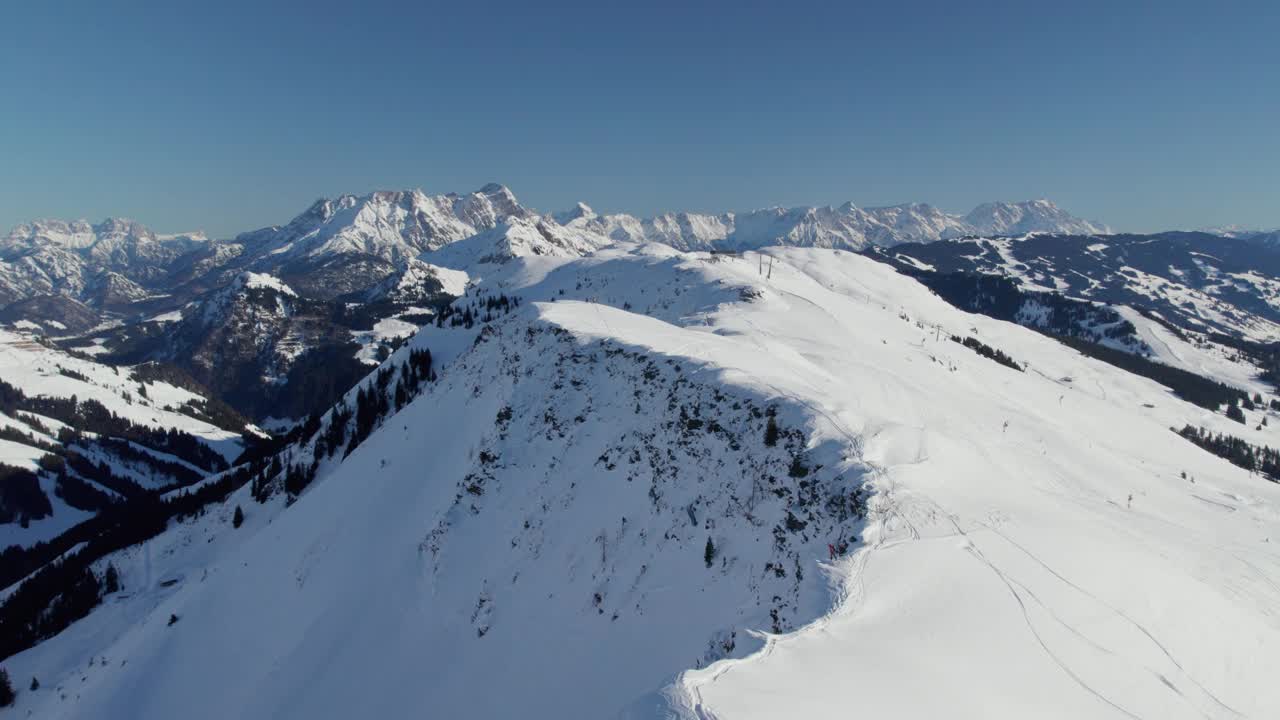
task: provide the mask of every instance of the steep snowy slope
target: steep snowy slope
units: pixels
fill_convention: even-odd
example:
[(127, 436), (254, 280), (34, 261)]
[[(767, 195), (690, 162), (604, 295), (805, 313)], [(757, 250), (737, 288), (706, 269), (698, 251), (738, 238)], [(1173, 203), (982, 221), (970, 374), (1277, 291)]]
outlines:
[[(1275, 446), (1276, 432), (1251, 411), (1247, 427), (1181, 401), (1163, 387), (1091, 360), (1025, 328), (958, 311), (886, 265), (842, 252), (808, 249), (768, 250), (769, 278), (758, 275), (761, 259), (682, 254), (660, 246), (623, 247), (579, 259), (523, 258), (498, 267), (465, 302), (518, 295), (520, 309), (475, 329), (427, 327), (410, 344), (434, 352), (439, 379), (347, 456), (316, 452), (315, 439), (287, 451), (291, 464), (318, 461), (318, 478), (290, 504), (279, 493), (259, 505), (247, 486), (218, 508), (113, 558), (126, 589), (69, 630), (5, 662), (23, 687), (35, 675), (43, 689), (19, 694), (17, 711), (44, 717), (323, 717), (431, 715), (445, 717), (849, 717), (1271, 717), (1280, 705), (1272, 670), (1280, 659), (1279, 487), (1209, 454), (1169, 430), (1189, 422)], [(1009, 368), (949, 338), (978, 338), (1025, 366)], [(236, 504), (248, 518), (239, 530), (228, 523)]]

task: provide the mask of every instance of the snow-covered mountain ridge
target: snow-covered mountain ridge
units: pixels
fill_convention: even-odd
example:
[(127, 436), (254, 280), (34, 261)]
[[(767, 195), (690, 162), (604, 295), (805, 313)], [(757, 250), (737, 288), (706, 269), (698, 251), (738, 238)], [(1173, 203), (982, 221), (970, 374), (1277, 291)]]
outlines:
[(784, 245), (861, 250), (873, 245), (888, 247), (907, 242), (927, 242), (972, 235), (988, 236), (1048, 232), (1063, 234), (1092, 234), (1112, 232), (1107, 226), (1073, 217), (1046, 199), (1022, 202), (986, 203), (963, 216), (950, 214), (928, 204), (919, 203), (875, 208), (860, 208), (850, 203), (835, 207), (770, 208), (746, 212), (711, 215), (692, 213), (669, 213), (642, 220), (625, 214), (599, 216), (584, 203), (556, 217), (566, 225), (583, 227), (618, 240), (660, 242), (684, 250), (751, 249), (774, 245)]
[[(0, 306), (46, 294), (58, 294), (104, 307), (112, 307), (143, 299), (148, 293), (142, 287), (164, 283), (171, 269), (188, 258), (206, 251), (211, 243), (200, 233), (160, 236), (133, 220), (109, 219), (99, 224), (46, 220), (18, 226), (0, 241)], [(104, 292), (97, 287), (107, 282), (126, 286), (123, 293)]]
[[(15, 678), (39, 677), (44, 690), (20, 693), (18, 707), (44, 717), (344, 717), (353, 714), (505, 717), (846, 717), (850, 709), (893, 717), (1266, 717), (1280, 702), (1268, 673), (1280, 656), (1280, 631), (1270, 610), (1280, 601), (1280, 553), (1269, 540), (1280, 524), (1280, 489), (1169, 432), (1190, 422), (1261, 445), (1277, 443), (1265, 409), (1249, 410), (1246, 425), (1184, 402), (1159, 385), (1085, 357), (1027, 328), (956, 310), (913, 280), (869, 258), (823, 249), (783, 248), (737, 258), (622, 244), (581, 258), (517, 258), (496, 266), (458, 304), (519, 296), (518, 309), (475, 327), (427, 326), (386, 362), (388, 372), (415, 350), (431, 349), (439, 377), (348, 454), (316, 451), (317, 438), (284, 449), (288, 463), (317, 468), (310, 487), (256, 501), (248, 485), (208, 512), (112, 558), (127, 590), (57, 636), (6, 661)], [(1013, 369), (950, 339), (977, 339), (1016, 360)], [(233, 507), (245, 509), (244, 527), (230, 526)]]
[[(166, 293), (178, 296), (223, 284), (244, 268), (278, 276), (308, 294), (324, 298), (369, 288), (407, 261), (488, 232), (508, 236), (518, 244), (512, 248), (452, 256), (457, 263), (513, 253), (584, 252), (617, 240), (663, 242), (679, 249), (746, 248), (778, 244), (852, 249), (963, 236), (1039, 232), (1074, 233), (1110, 232), (1106, 226), (1076, 219), (1046, 200), (981, 205), (965, 216), (948, 214), (925, 203), (865, 209), (854, 206), (778, 208), (716, 215), (670, 213), (642, 220), (626, 214), (598, 216), (584, 203), (567, 212), (543, 215), (521, 205), (509, 188), (491, 183), (470, 194), (427, 195), (420, 190), (375, 192), (320, 200), (286, 224), (243, 233), (230, 240), (210, 240), (200, 233), (160, 236), (133, 220), (109, 219), (99, 224), (46, 220), (19, 226), (0, 242), (0, 306), (42, 295), (61, 294), (100, 308), (116, 308)], [(129, 289), (106, 294), (93, 292), (103, 273), (114, 273)], [(532, 243), (518, 239), (534, 231), (546, 240)]]
[[(287, 223), (240, 234), (230, 240), (210, 240), (202, 234), (159, 235), (136, 221), (112, 219), (96, 224), (50, 220), (21, 225), (0, 242), (0, 324), (32, 323), (72, 347), (106, 347), (108, 361), (130, 363), (156, 359), (192, 360), (183, 366), (241, 411), (262, 421), (259, 379), (285, 379), (296, 357), (312, 366), (330, 364), (341, 338), (354, 338), (358, 345), (337, 366), (374, 361), (470, 282), (519, 257), (578, 257), (620, 241), (657, 241), (682, 249), (737, 249), (777, 244), (855, 249), (869, 245), (933, 240), (965, 234), (1019, 230), (1104, 230), (1103, 226), (1081, 223), (1046, 201), (994, 204), (974, 210), (967, 219), (921, 204), (865, 209), (853, 206), (782, 208), (717, 215), (678, 213), (642, 220), (626, 215), (599, 217), (583, 203), (564, 213), (543, 214), (522, 205), (508, 187), (492, 183), (470, 193), (430, 195), (419, 190), (385, 191), (320, 199)], [(289, 288), (310, 310), (298, 316), (316, 319), (299, 332), (272, 332), (264, 325), (263, 338), (227, 336), (226, 348), (258, 346), (257, 368), (247, 369), (242, 362), (198, 364), (190, 349), (206, 339), (176, 336), (189, 314), (224, 317), (222, 310), (191, 310), (217, 298), (221, 289), (236, 286), (247, 272)], [(333, 388), (318, 393), (319, 406), (289, 401), (281, 412), (306, 413), (333, 400)], [(216, 366), (223, 377), (217, 380), (204, 369)], [(139, 338), (154, 352), (142, 353)], [(239, 323), (244, 332), (256, 325)]]
[(83, 253), (95, 258), (123, 261), (133, 258), (186, 252), (198, 245), (207, 242), (208, 238), (200, 232), (158, 235), (140, 223), (126, 218), (109, 218), (96, 225), (83, 220), (70, 222), (54, 219), (39, 220), (15, 227), (8, 236), (0, 240), (0, 253), (18, 252), (36, 246), (53, 246)]

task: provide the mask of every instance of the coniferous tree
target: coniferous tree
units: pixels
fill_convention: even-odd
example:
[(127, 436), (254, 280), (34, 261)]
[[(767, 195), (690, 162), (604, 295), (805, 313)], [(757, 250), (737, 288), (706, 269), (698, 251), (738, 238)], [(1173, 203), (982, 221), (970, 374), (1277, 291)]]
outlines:
[(30, 686), (30, 691), (34, 691), (39, 690), (40, 684), (37, 678), (33, 676)]
[(704, 560), (707, 568), (711, 567), (714, 561), (716, 554), (716, 549), (712, 540), (709, 536), (704, 549)]
[(107, 594), (117, 592), (120, 588), (118, 572), (114, 565), (109, 563), (106, 570), (104, 581), (104, 589)]
[(269, 480), (264, 473), (261, 472), (254, 477), (251, 483), (251, 493), (254, 499), (260, 503), (264, 502), (268, 498)]
[(809, 469), (804, 463), (800, 457), (796, 455), (793, 459), (788, 471), (789, 476), (793, 478), (801, 478), (806, 477), (809, 473)]
[(771, 413), (768, 417), (764, 442), (766, 446), (772, 447), (776, 445), (779, 434), (779, 430), (774, 417)]
[(236, 505), (232, 520), (233, 527), (238, 529), (243, 524), (244, 516), (241, 506)]
[(1227, 417), (1242, 424), (1245, 424), (1245, 417), (1240, 407), (1234, 403), (1228, 406), (1226, 413)]
[(0, 707), (6, 707), (12, 705), (16, 697), (10, 682), (9, 676), (7, 670), (0, 668)]
[(291, 463), (286, 473), (285, 480), (285, 489), (291, 496), (297, 496), (310, 482), (313, 478), (302, 466)]

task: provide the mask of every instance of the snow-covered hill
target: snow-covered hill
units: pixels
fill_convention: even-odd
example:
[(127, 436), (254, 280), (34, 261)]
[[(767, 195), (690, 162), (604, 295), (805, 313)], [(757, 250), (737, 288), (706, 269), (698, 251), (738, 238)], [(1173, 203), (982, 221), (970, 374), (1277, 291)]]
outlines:
[[(12, 545), (28, 546), (54, 537), (90, 517), (102, 506), (101, 500), (120, 499), (133, 485), (144, 491), (186, 485), (210, 473), (209, 460), (223, 467), (244, 449), (241, 433), (213, 416), (220, 414), (203, 395), (165, 380), (156, 368), (116, 368), (65, 353), (32, 334), (0, 330), (0, 457), (0, 464), (36, 473), (40, 496), (25, 497), (23, 507), (0, 508), (0, 551)], [(205, 445), (217, 459), (186, 452), (187, 446), (158, 436), (172, 431)], [(105, 475), (93, 468), (72, 462), (72, 453), (109, 469)], [(48, 455), (59, 458), (55, 463), (45, 459)], [(175, 465), (181, 466), (176, 476), (172, 471)], [(41, 506), (34, 516), (29, 510)]]
[(1280, 341), (1280, 247), (1201, 233), (1174, 232), (1151, 235), (1031, 235), (1007, 238), (965, 238), (937, 243), (900, 245), (889, 251), (874, 251), (877, 255), (911, 267), (940, 272), (975, 272), (1009, 276), (1028, 289), (1048, 290), (1118, 306), (1134, 306), (1185, 330), (1200, 333), (1221, 333), (1264, 342)]
[[(1280, 705), (1271, 670), (1279, 660), (1280, 486), (1236, 467), (1170, 431), (1190, 423), (1258, 445), (1278, 443), (1266, 410), (1247, 410), (1246, 425), (1184, 402), (1160, 385), (1083, 356), (1030, 329), (957, 310), (917, 282), (870, 258), (825, 249), (777, 248), (736, 257), (681, 253), (661, 245), (619, 245), (582, 258), (517, 258), (491, 268), (458, 307), (515, 307), (472, 326), (427, 326), (308, 435), (282, 452), (286, 468), (144, 544), (109, 556), (125, 587), (82, 621), (4, 664), (21, 687), (38, 676), (41, 690), (20, 692), (16, 712), (45, 717), (324, 717), (434, 715), (445, 717), (896, 717), (1270, 717)], [(410, 351), (431, 350), (436, 379), (400, 409)]]
[(479, 273), (482, 266), (499, 265), (518, 258), (539, 257), (573, 258), (582, 256), (610, 244), (609, 238), (572, 224), (566, 227), (542, 217), (535, 217), (531, 219), (511, 218), (490, 229), (423, 254), (422, 260), (461, 271)]
[(464, 272), (441, 267), (416, 259), (405, 262), (399, 270), (368, 291), (363, 299), (367, 302), (378, 302), (387, 301), (405, 304), (429, 304), (436, 301), (442, 295), (456, 297), (463, 294), (468, 280), (468, 275)]

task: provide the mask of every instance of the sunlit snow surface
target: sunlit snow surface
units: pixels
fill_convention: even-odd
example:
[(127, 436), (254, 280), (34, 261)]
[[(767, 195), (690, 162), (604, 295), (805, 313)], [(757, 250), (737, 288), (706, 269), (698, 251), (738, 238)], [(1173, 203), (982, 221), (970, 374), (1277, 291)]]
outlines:
[[(155, 381), (142, 385), (130, 368), (116, 368), (71, 355), (46, 344), (33, 334), (0, 329), (0, 380), (17, 387), (30, 397), (93, 399), (113, 413), (137, 424), (155, 428), (175, 428), (200, 438), (229, 461), (243, 451), (243, 442), (240, 436), (178, 411), (188, 401), (201, 399), (198, 395), (168, 383)], [(13, 418), (0, 411), (0, 428), (8, 428), (37, 439), (35, 444), (0, 438), (0, 463), (37, 471), (39, 459), (47, 452), (39, 445), (58, 445), (57, 433), (66, 426), (52, 418), (18, 410)], [(41, 487), (51, 503), (52, 515), (28, 522), (28, 528), (16, 523), (0, 524), (0, 549), (13, 545), (28, 546), (54, 537), (94, 514), (70, 506), (57, 495), (55, 478), (45, 476), (40, 479)], [(85, 453), (98, 462), (108, 462), (113, 471), (146, 487), (150, 486), (149, 475), (132, 472), (120, 459)], [(135, 447), (170, 461), (183, 462), (176, 458)], [(113, 491), (103, 488), (103, 492), (114, 495)], [(39, 428), (48, 428), (48, 436)]]
[[(410, 343), (436, 355), (441, 379), (341, 463), (326, 461), (315, 484), (291, 507), (255, 504), (244, 490), (208, 514), (114, 558), (127, 590), (65, 633), (5, 662), (20, 688), (38, 675), (43, 689), (20, 693), (14, 716), (98, 718), (594, 717), (809, 718), (1267, 718), (1280, 716), (1280, 513), (1280, 488), (1204, 452), (1169, 430), (1189, 422), (1275, 446), (1278, 437), (1251, 411), (1247, 427), (1183, 402), (1153, 383), (1089, 359), (1025, 328), (958, 311), (883, 264), (835, 250), (793, 249), (718, 258), (642, 246), (613, 248), (587, 258), (514, 260), (482, 281), (489, 292), (520, 296), (525, 302), (490, 331), (426, 328)], [(804, 581), (795, 585), (796, 632), (770, 637), (765, 611), (773, 580), (762, 567), (781, 506), (759, 505), (768, 525), (756, 528), (737, 511), (750, 466), (768, 456), (761, 435), (744, 436), (736, 451), (697, 434), (702, 460), (676, 462), (660, 503), (599, 457), (616, 444), (650, 432), (657, 464), (681, 454), (663, 432), (674, 406), (696, 401), (721, 409), (724, 426), (759, 428), (732, 404), (776, 405), (782, 426), (803, 430), (817, 475), (873, 483), (872, 512), (851, 555), (827, 563), (826, 536), (801, 541)], [(1013, 371), (948, 340), (948, 334), (977, 337), (1028, 366)], [(710, 639), (738, 632), (730, 657), (698, 669)], [(488, 467), (492, 476), (480, 496), (459, 493), (459, 481)], [(715, 536), (723, 562), (707, 569), (702, 548)], [(239, 531), (227, 522), (236, 503), (249, 518)]]

